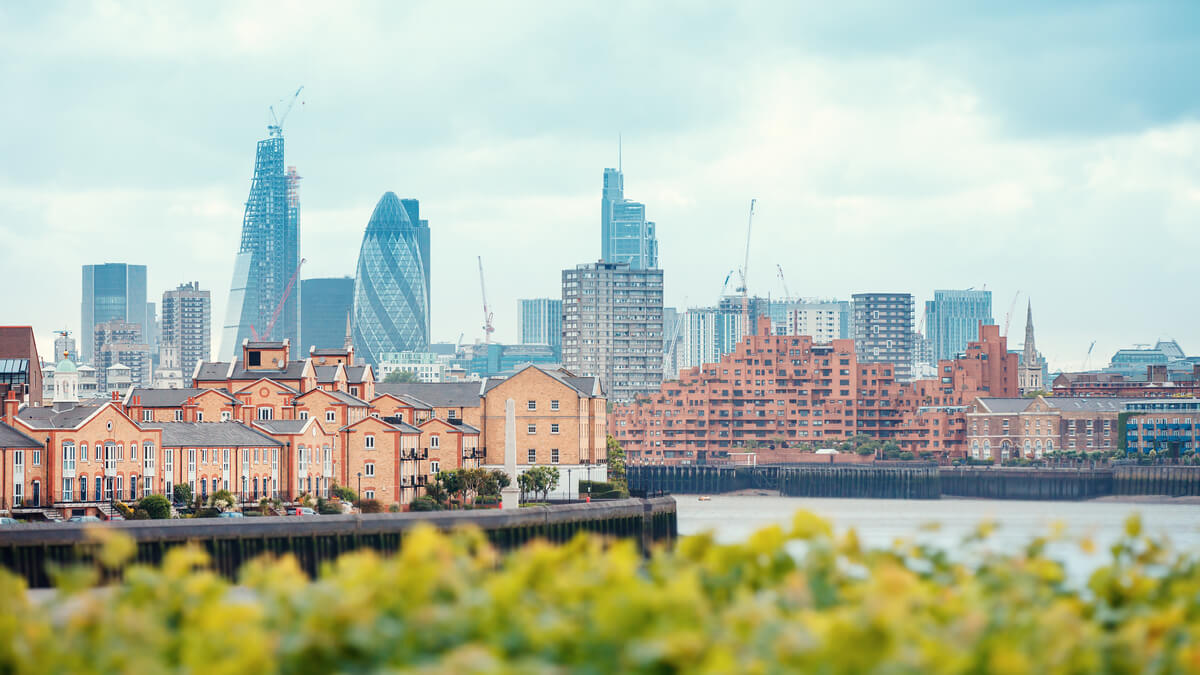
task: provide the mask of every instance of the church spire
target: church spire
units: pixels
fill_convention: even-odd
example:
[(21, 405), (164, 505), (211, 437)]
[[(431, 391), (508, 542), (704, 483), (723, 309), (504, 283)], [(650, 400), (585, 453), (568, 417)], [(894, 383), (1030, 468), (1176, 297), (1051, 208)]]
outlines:
[(1034, 336), (1034, 326), (1032, 316), (1031, 301), (1028, 301), (1027, 310), (1027, 318), (1024, 348), (1025, 363), (1030, 364), (1036, 362), (1037, 354)]
[(349, 350), (353, 347), (353, 339), (351, 325), (351, 313), (348, 311), (346, 318), (346, 331), (344, 339), (344, 349)]

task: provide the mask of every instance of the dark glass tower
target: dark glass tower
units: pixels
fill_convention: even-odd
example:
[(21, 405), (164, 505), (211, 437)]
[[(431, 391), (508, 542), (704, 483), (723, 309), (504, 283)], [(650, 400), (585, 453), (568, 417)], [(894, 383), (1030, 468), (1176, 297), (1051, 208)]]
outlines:
[(146, 266), (120, 263), (108, 263), (101, 265), (84, 265), (82, 269), (82, 288), (81, 321), (79, 340), (81, 358), (84, 363), (92, 363), (96, 357), (93, 331), (97, 325), (116, 320), (132, 323), (139, 325), (144, 334), (154, 318), (148, 315)]
[(601, 259), (607, 262), (628, 263), (633, 270), (658, 269), (658, 246), (655, 223), (646, 220), (645, 205), (625, 198), (623, 176), (620, 169), (605, 168), (602, 197), (601, 230), (602, 242)]
[(321, 349), (335, 349), (343, 347), (345, 343), (346, 327), (352, 312), (355, 281), (350, 277), (342, 278), (315, 278), (303, 280), (301, 337), (303, 341), (301, 353), (307, 354), (310, 347)]
[(415, 200), (400, 200), (393, 192), (387, 192), (379, 201), (366, 228), (358, 259), (353, 308), (353, 334), (356, 355), (376, 366), (383, 353), (425, 349), (429, 343), (430, 328), (429, 235), (428, 222), (419, 218), (419, 203)]
[(300, 263), (298, 180), (294, 167), (284, 168), (284, 140), (279, 127), (271, 127), (271, 137), (258, 142), (253, 180), (244, 215), (241, 243), (236, 259), (221, 347), (221, 358), (235, 358), (242, 341), (247, 338), (266, 341), (290, 339), (294, 345), (299, 343), (300, 288), (298, 283), (291, 283)]

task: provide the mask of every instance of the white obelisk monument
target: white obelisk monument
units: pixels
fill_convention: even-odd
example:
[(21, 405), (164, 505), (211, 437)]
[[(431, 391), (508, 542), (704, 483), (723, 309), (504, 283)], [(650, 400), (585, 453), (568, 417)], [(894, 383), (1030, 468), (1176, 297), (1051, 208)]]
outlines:
[(505, 404), (505, 446), (504, 450), (505, 470), (509, 477), (510, 481), (509, 485), (501, 490), (501, 509), (515, 509), (519, 508), (520, 491), (517, 485), (516, 454), (516, 437), (515, 404), (514, 399), (508, 398)]

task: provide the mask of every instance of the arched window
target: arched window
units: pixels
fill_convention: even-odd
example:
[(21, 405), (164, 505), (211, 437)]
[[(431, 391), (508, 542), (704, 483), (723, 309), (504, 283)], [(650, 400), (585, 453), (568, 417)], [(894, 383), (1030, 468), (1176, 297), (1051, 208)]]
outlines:
[(252, 479), (253, 495), (254, 500), (258, 501), (259, 491), (259, 479), (257, 476)]
[(980, 446), (978, 440), (972, 440), (972, 456), (978, 460), (980, 452), (979, 454)]
[(87, 476), (79, 476), (79, 500), (85, 502), (89, 500), (87, 498), (88, 494), (88, 480)]

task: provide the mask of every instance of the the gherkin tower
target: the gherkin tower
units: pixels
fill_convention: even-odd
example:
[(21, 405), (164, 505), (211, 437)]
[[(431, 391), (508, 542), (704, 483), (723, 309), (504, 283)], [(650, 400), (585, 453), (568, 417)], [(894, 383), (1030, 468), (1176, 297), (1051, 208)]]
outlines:
[(360, 250), (356, 275), (353, 309), (353, 335), (356, 354), (371, 365), (378, 365), (382, 355), (391, 352), (425, 349), (430, 341), (429, 229), (427, 222), (420, 219), (416, 200), (401, 200), (392, 192), (387, 192), (380, 199), (368, 223)]

